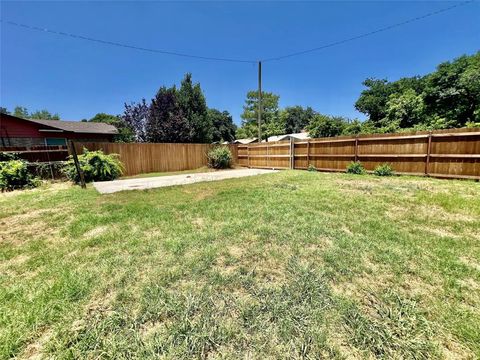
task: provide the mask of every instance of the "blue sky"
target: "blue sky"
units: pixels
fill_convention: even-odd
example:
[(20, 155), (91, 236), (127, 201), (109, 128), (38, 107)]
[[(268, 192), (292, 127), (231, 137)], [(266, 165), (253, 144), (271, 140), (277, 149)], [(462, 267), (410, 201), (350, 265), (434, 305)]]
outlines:
[[(131, 45), (210, 56), (253, 59), (266, 58), (315, 47), (370, 31), (450, 6), (456, 2), (404, 2), (355, 1), (348, 2), (59, 2), (1, 2), (1, 19)], [(161, 85), (178, 84), (185, 72), (191, 72), (195, 81), (200, 82), (209, 106), (230, 112), (238, 125), (246, 92), (257, 87), (256, 65), (205, 61), (150, 53), (99, 44), (16, 27), (1, 23), (0, 104), (10, 109), (17, 105), (25, 106), (31, 111), (44, 108), (60, 114), (63, 120), (78, 120), (91, 117), (98, 112), (121, 114), (124, 103), (152, 97)], [(429, 18), (365, 38), (302, 56), (265, 63), (263, 69), (264, 90), (280, 94), (280, 106), (308, 105), (323, 113), (363, 118), (353, 107), (362, 89), (362, 81), (368, 77), (395, 79), (431, 72), (438, 63), (478, 51), (480, 47), (480, 3), (475, 2)]]

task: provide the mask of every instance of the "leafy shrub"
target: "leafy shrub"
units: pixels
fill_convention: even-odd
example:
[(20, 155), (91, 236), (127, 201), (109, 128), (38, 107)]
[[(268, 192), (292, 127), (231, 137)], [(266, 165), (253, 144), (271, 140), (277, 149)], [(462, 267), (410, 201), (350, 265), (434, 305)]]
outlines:
[(316, 172), (317, 170), (313, 164), (309, 164), (308, 169), (309, 172)]
[(347, 173), (354, 174), (365, 174), (365, 169), (362, 164), (358, 161), (356, 162), (352, 162), (347, 166), (346, 171)]
[(378, 176), (390, 176), (394, 175), (394, 171), (390, 164), (384, 163), (385, 164), (378, 165), (374, 170), (374, 174)]
[[(78, 156), (80, 166), (84, 174), (85, 182), (100, 181), (105, 181), (117, 179), (123, 172), (123, 165), (118, 158), (118, 154), (104, 154), (102, 150), (96, 151), (89, 151), (84, 148), (83, 154)], [(64, 172), (68, 179), (76, 183), (81, 182), (72, 156), (70, 156), (64, 167)]]
[(227, 147), (221, 147), (216, 147), (209, 151), (207, 155), (208, 159), (208, 167), (218, 169), (223, 169), (231, 167), (232, 155), (230, 151)]
[(8, 191), (16, 189), (28, 188), (35, 187), (39, 185), (39, 180), (32, 176), (28, 169), (28, 165), (26, 161), (22, 160), (11, 160), (7, 161), (0, 161), (0, 191)]
[(17, 153), (14, 153), (0, 152), (0, 162), (4, 162), (12, 160), (18, 160), (19, 158)]

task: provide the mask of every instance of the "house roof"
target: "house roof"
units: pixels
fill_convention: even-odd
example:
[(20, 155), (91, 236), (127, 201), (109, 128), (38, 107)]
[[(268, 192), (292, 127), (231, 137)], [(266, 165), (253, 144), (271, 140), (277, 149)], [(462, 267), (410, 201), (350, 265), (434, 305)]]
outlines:
[(39, 129), (40, 131), (44, 130), (45, 131), (52, 130), (76, 133), (97, 134), (109, 134), (111, 135), (118, 134), (118, 131), (116, 127), (112, 125), (104, 123), (72, 121), (56, 120), (28, 119), (26, 119), (8, 114), (1, 114), (1, 117), (8, 117), (37, 124), (46, 127), (46, 129)]
[(254, 142), (257, 141), (257, 138), (245, 138), (243, 139), (237, 139), (233, 142), (236, 143), (245, 144), (249, 144)]
[(115, 126), (104, 123), (74, 121), (52, 120), (28, 119), (21, 119), (28, 121), (53, 128), (58, 129), (69, 132), (80, 133), (87, 133), (110, 134), (117, 134), (118, 132)]
[(268, 138), (268, 142), (272, 142), (279, 141), (288, 140), (291, 138), (293, 138), (297, 140), (305, 140), (310, 138), (308, 132), (300, 132), (302, 133), (283, 134), (285, 135), (272, 136)]

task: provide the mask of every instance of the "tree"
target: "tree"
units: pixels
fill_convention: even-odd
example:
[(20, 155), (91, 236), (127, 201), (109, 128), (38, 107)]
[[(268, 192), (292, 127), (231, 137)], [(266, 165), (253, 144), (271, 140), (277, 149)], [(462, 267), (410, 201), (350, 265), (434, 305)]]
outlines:
[(213, 125), (210, 118), (207, 115), (207, 104), (199, 83), (193, 84), (191, 74), (187, 73), (181, 83), (180, 89), (174, 92), (178, 99), (178, 104), (181, 111), (181, 115), (185, 118), (190, 130), (189, 135), (182, 140), (186, 142), (203, 143), (208, 143), (212, 142), (213, 136)]
[(221, 142), (225, 141), (232, 142), (235, 138), (236, 127), (232, 120), (232, 116), (226, 111), (221, 112), (216, 109), (208, 109), (208, 116), (210, 120), (213, 125), (213, 131), (212, 142)]
[(436, 116), (444, 118), (456, 127), (463, 126), (468, 122), (473, 122), (477, 121), (480, 110), (480, 51), (471, 56), (462, 56), (451, 62), (446, 62), (439, 65), (436, 71), (426, 77), (425, 102), (428, 113), (432, 116)]
[(185, 142), (189, 142), (192, 138), (192, 129), (188, 120), (184, 115), (178, 100), (178, 94), (175, 86), (169, 88), (161, 87), (152, 101), (147, 119), (145, 130), (146, 132), (146, 138), (148, 142), (170, 142), (174, 143)]
[(133, 129), (127, 124), (121, 116), (108, 114), (104, 113), (97, 113), (95, 116), (88, 120), (84, 120), (89, 122), (104, 123), (112, 125), (116, 127), (118, 131), (118, 134), (114, 136), (114, 142), (133, 142), (135, 139), (135, 133)]
[(145, 99), (143, 99), (138, 103), (133, 102), (129, 104), (125, 103), (124, 106), (124, 113), (120, 116), (128, 128), (132, 130), (135, 141), (140, 142), (146, 142), (147, 138), (146, 125), (150, 110), (150, 106), (147, 104)]
[(342, 135), (354, 135), (362, 133), (364, 129), (365, 122), (363, 123), (359, 121), (361, 120), (356, 119), (349, 121), (346, 123), (344, 129), (343, 127)]
[(5, 114), (9, 115), (10, 113), (7, 108), (3, 107), (0, 107), (0, 114)]
[[(31, 119), (52, 120), (60, 120), (60, 116), (57, 113), (53, 114), (49, 112), (49, 111), (45, 109), (41, 110), (38, 110), (32, 113), (29, 113), (27, 108), (25, 107), (20, 106), (16, 106), (13, 112), (13, 116), (19, 117), (25, 119)], [(9, 111), (8, 114), (10, 114)]]
[(48, 110), (44, 109), (42, 110), (38, 110), (30, 114), (29, 117), (30, 119), (34, 119), (53, 120), (60, 120), (60, 118), (58, 114), (57, 113), (53, 114), (51, 114)]
[[(267, 139), (269, 136), (283, 134), (285, 130), (283, 125), (280, 123), (278, 106), (279, 96), (269, 92), (264, 92), (262, 95), (262, 138)], [(258, 91), (249, 91), (243, 107), (243, 113), (241, 114), (242, 122), (242, 126), (244, 133), (248, 137), (258, 137)]]
[(389, 82), (385, 79), (368, 78), (362, 83), (367, 89), (363, 90), (359, 98), (355, 104), (355, 108), (359, 111), (369, 116), (369, 120), (375, 124), (378, 124), (386, 115), (386, 104), (390, 96), (393, 92), (393, 88)]
[(288, 107), (280, 111), (280, 122), (283, 124), (285, 133), (287, 134), (292, 133), (298, 133), (305, 129), (316, 113), (311, 107), (304, 108), (301, 106), (294, 106)]
[(386, 117), (387, 123), (393, 124), (397, 128), (409, 128), (419, 124), (425, 119), (424, 108), (424, 104), (422, 96), (417, 94), (414, 89), (408, 89), (400, 95), (396, 94), (391, 94), (386, 105)]
[(22, 118), (27, 119), (29, 118), (29, 114), (27, 109), (26, 107), (16, 106), (14, 109), (13, 116), (19, 117)]
[(310, 137), (314, 138), (325, 137), (332, 137), (336, 136), (341, 135), (344, 130), (346, 126), (347, 121), (345, 118), (337, 116), (331, 116), (320, 114), (316, 114), (310, 123), (307, 128), (309, 133)]

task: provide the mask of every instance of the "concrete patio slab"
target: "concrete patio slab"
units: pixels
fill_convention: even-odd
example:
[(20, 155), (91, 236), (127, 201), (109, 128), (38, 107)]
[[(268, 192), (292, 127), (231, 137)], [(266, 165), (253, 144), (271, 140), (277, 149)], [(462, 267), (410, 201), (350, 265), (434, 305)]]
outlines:
[(113, 193), (128, 190), (139, 190), (171, 186), (180, 185), (185, 185), (199, 182), (216, 181), (233, 178), (252, 176), (277, 172), (277, 170), (255, 169), (235, 169), (231, 170), (224, 170), (213, 172), (187, 174), (145, 178), (140, 178), (120, 180), (97, 182), (93, 184), (96, 190), (103, 194)]

